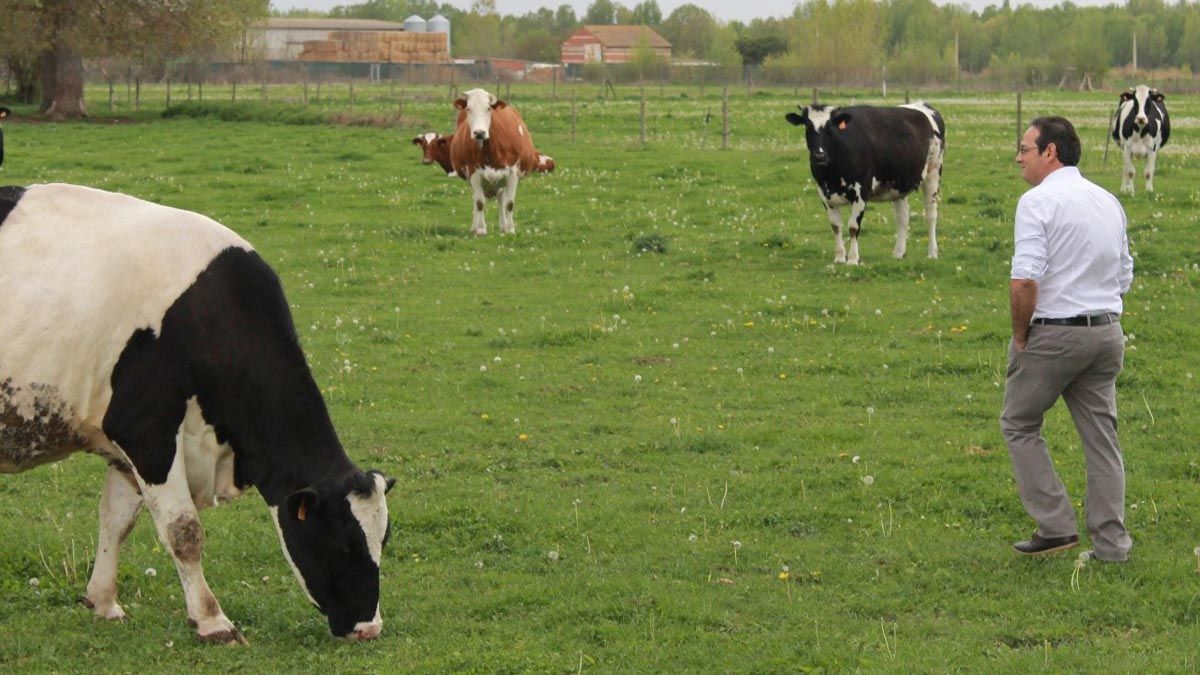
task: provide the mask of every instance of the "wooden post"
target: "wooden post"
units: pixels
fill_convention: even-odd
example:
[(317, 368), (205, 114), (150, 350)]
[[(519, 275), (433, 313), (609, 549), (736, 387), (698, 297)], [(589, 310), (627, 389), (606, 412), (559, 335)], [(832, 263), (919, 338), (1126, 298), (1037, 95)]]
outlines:
[(268, 101), (268, 92), (267, 85), (266, 81), (265, 76), (261, 84), (261, 99), (264, 103)]
[[(556, 97), (557, 79), (558, 67), (552, 69), (552, 101), (557, 101)], [(1176, 86), (1176, 92), (1178, 89)]]
[(318, 77), (315, 95), (316, 100), (321, 100), (321, 90), (322, 80)]
[(403, 117), (403, 109), (404, 105), (403, 96), (403, 89), (400, 94), (397, 98), (397, 121), (400, 121)]
[(722, 126), (722, 149), (728, 149), (729, 145), (729, 135), (728, 94), (728, 86), (723, 86), (722, 97), (722, 115), (723, 119)]
[(812, 103), (815, 104), (819, 103), (819, 89), (814, 87), (812, 90)]
[(169, 76), (165, 79), (166, 85), (166, 108), (170, 108), (171, 104), (171, 81)]
[(135, 105), (134, 107), (135, 111), (140, 111), (140, 89), (141, 81), (140, 72), (135, 78)]
[(1019, 152), (1021, 138), (1023, 134), (1022, 123), (1022, 95), (1021, 91), (1017, 91), (1016, 108), (1016, 151)]
[(640, 88), (640, 139), (641, 144), (645, 145), (647, 141), (646, 118), (646, 102), (645, 89), (644, 86)]
[(187, 100), (190, 102), (192, 99), (192, 82), (190, 70), (189, 66), (189, 72), (187, 76)]
[(231, 100), (235, 102), (237, 101), (237, 79), (235, 78), (232, 83), (232, 87)]
[(126, 101), (127, 105), (132, 105), (132, 68), (130, 65), (127, 69), (126, 77), (127, 91)]
[(202, 102), (204, 97), (203, 90), (204, 82), (203, 71), (198, 82), (198, 100)]
[(303, 82), (303, 88), (302, 99), (303, 105), (307, 106), (309, 101), (309, 84), (306, 72)]
[(905, 104), (909, 104), (910, 102), (910, 95), (909, 90), (906, 89), (905, 92), (904, 96), (905, 100)]
[(570, 139), (571, 143), (574, 143), (576, 139), (576, 101), (574, 88), (572, 88), (571, 95), (570, 131)]
[(109, 112), (111, 113), (115, 110), (114, 91), (114, 85), (113, 81), (109, 78), (108, 84), (108, 88), (109, 92), (108, 101)]
[(355, 102), (354, 89), (354, 83), (353, 79), (349, 79), (349, 108), (351, 112), (353, 111)]

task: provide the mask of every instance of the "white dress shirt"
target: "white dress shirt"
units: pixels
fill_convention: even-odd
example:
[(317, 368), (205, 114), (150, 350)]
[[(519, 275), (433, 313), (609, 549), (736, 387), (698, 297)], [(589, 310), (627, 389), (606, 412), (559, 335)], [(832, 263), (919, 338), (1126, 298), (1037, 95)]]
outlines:
[(1015, 248), (1011, 268), (1011, 279), (1033, 279), (1038, 285), (1037, 302), (1033, 318), (1061, 318), (1110, 312), (1120, 314), (1123, 308), (1122, 295), (1129, 290), (1133, 276), (1133, 261), (1129, 251), (1125, 212), (1115, 196), (1084, 178), (1075, 166), (1066, 166), (1052, 172), (1038, 185), (1027, 191), (1018, 202), (1015, 218)]

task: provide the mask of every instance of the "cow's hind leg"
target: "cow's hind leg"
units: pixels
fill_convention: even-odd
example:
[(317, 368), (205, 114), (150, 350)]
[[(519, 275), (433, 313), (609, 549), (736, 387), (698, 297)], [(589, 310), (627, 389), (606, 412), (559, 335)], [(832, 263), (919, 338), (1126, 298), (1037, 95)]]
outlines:
[(198, 638), (203, 642), (247, 644), (244, 636), (224, 614), (206, 581), (201, 564), (204, 535), (196, 508), (191, 497), (186, 475), (183, 443), (185, 438), (181, 433), (177, 440), (174, 460), (165, 482), (159, 485), (149, 484), (139, 477), (145, 503), (152, 516), (160, 539), (173, 557), (183, 587), (189, 622), (196, 625)]
[(1145, 184), (1145, 188), (1147, 192), (1154, 192), (1153, 181), (1156, 163), (1156, 152), (1153, 150), (1147, 154), (1144, 170)]
[(904, 257), (906, 253), (906, 244), (910, 215), (910, 208), (908, 202), (907, 197), (902, 197), (893, 202), (893, 206), (896, 225), (896, 241), (893, 253), (893, 257), (898, 259)]
[(110, 464), (99, 508), (99, 532), (95, 561), (84, 601), (99, 617), (112, 620), (124, 620), (127, 616), (117, 599), (117, 571), (120, 548), (135, 524), (142, 504), (142, 498), (135, 480), (128, 467)]
[(846, 263), (846, 250), (844, 244), (842, 233), (842, 220), (840, 211), (838, 207), (826, 205), (827, 214), (835, 240), (835, 253), (834, 264)]

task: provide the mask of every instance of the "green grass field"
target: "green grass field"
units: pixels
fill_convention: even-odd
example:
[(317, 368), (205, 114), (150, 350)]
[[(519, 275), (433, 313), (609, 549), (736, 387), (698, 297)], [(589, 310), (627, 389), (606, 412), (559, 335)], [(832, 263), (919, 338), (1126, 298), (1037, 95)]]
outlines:
[[(271, 91), (271, 103), (236, 104), (241, 118), (298, 122), (334, 115), (354, 125), (159, 117), (163, 91), (139, 113), (107, 114), (106, 91), (90, 90), (96, 122), (51, 125), (15, 119), (5, 127), (7, 157), (0, 184), (73, 181), (209, 214), (248, 238), (279, 271), (316, 378), (350, 456), (399, 479), (389, 498), (395, 526), (382, 571), (384, 635), (368, 645), (338, 643), (293, 580), (258, 494), (204, 513), (207, 580), (252, 646), (232, 649), (201, 646), (187, 625), (179, 581), (145, 513), (124, 549), (120, 579), (130, 623), (100, 623), (79, 603), (90, 569), (104, 463), (86, 455), (0, 480), (0, 663), (4, 671), (625, 672), (1031, 672), (1195, 672), (1200, 638), (1199, 467), (1195, 453), (1200, 256), (1196, 97), (1167, 95), (1175, 133), (1159, 161), (1156, 194), (1124, 198), (1137, 268), (1123, 323), (1129, 339), (1119, 393), (1133, 551), (1130, 565), (1075, 568), (1075, 552), (1029, 561), (1009, 549), (1034, 528), (1018, 502), (998, 422), (1009, 330), (1007, 291), (1012, 209), (1025, 187), (1014, 165), (1016, 96), (921, 92), (948, 120), (939, 260), (929, 260), (916, 197), (907, 259), (891, 259), (894, 229), (889, 205), (868, 209), (858, 267), (832, 266), (833, 241), (808, 171), (803, 135), (782, 118), (798, 102), (791, 90), (730, 92), (731, 149), (721, 150), (719, 89), (648, 88), (646, 145), (639, 142), (639, 91), (600, 101), (597, 87), (579, 85), (572, 142), (570, 89), (513, 88), (512, 98), (558, 171), (520, 183), (516, 236), (499, 236), (494, 203), (488, 206), (489, 236), (471, 237), (469, 186), (420, 163), (409, 138), (426, 130), (450, 131), (446, 87), (407, 87), (402, 115), (386, 84), (358, 90), (354, 111), (338, 91), (300, 111), (296, 87)], [(1116, 96), (1026, 92), (1022, 115), (1066, 113), (1084, 135), (1083, 172), (1115, 192), (1121, 158), (1114, 147), (1102, 168), (1105, 128)], [(1054, 410), (1045, 430), (1064, 479), (1080, 506), (1084, 497), (1082, 450), (1065, 409)], [(902, 103), (865, 92), (828, 92), (826, 102)]]

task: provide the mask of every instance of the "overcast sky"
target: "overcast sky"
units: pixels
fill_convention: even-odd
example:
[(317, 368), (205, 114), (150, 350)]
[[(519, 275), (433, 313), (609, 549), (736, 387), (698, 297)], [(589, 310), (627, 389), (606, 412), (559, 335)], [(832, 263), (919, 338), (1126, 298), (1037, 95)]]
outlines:
[[(738, 20), (747, 23), (755, 18), (790, 16), (796, 3), (794, 0), (657, 0), (664, 18), (682, 4), (694, 4), (707, 10), (720, 21)], [(555, 9), (563, 3), (574, 7), (578, 16), (582, 17), (593, 0), (496, 0), (496, 7), (501, 14), (522, 15), (542, 7)], [(326, 11), (335, 6), (357, 4), (354, 0), (270, 0), (274, 9), (284, 10), (298, 8)], [(965, 4), (976, 11), (990, 4), (1000, 4), (1001, 0), (964, 0), (957, 2), (934, 0), (937, 4)], [(1047, 7), (1059, 4), (1059, 0), (1010, 0), (1014, 6), (1027, 3), (1040, 7)], [(1123, 0), (1073, 0), (1075, 5), (1092, 6), (1115, 4), (1125, 4)], [(468, 10), (472, 0), (448, 0), (451, 5)], [(614, 0), (628, 7), (634, 7), (641, 0)], [(447, 0), (437, 0), (440, 5)]]

